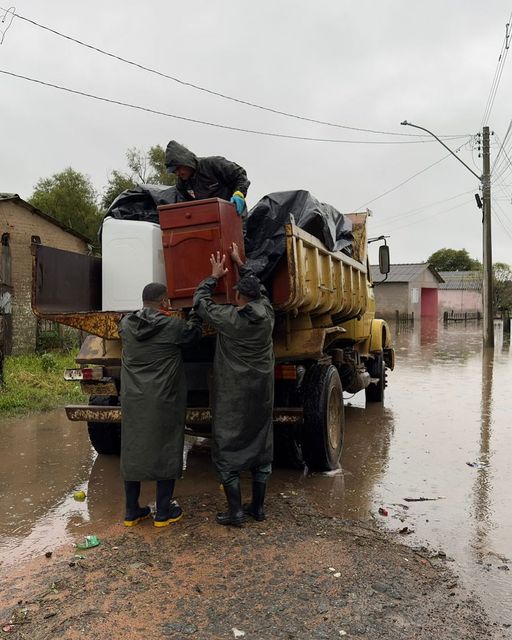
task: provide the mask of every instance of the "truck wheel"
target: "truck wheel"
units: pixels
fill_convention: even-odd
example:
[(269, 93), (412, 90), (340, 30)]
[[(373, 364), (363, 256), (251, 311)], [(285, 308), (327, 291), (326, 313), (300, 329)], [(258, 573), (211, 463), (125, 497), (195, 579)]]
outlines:
[[(115, 455), (120, 455), (121, 439), (121, 423), (91, 422), (87, 422), (90, 442), (98, 454)], [(89, 405), (96, 406), (118, 406), (118, 399), (116, 396), (91, 396), (89, 400)]]
[(274, 461), (277, 466), (292, 469), (302, 469), (305, 463), (303, 458), (301, 446), (296, 436), (296, 432), (288, 427), (274, 427)]
[(371, 378), (377, 378), (378, 382), (374, 384), (372, 382), (365, 390), (367, 402), (376, 402), (383, 403), (384, 399), (386, 382), (386, 367), (382, 352), (379, 352), (371, 362), (368, 367)]
[(314, 364), (305, 374), (303, 385), (303, 409), (304, 423), (302, 437), (302, 452), (308, 468), (315, 471), (328, 471), (338, 468), (343, 444), (344, 422), (344, 409), (342, 384), (336, 367), (331, 365)]

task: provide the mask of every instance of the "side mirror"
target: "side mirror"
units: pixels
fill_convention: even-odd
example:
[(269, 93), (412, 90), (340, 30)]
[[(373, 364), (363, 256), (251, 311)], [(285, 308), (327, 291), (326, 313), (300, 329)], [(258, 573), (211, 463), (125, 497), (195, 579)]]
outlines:
[(388, 245), (384, 244), (379, 247), (379, 269), (382, 274), (388, 274), (390, 270), (390, 258), (389, 249)]

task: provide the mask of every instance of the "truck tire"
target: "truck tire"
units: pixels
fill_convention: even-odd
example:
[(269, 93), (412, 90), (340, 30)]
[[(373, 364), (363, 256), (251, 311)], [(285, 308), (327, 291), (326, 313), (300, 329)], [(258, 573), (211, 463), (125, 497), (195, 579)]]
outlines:
[[(91, 444), (98, 454), (113, 455), (119, 455), (121, 444), (121, 423), (92, 422), (88, 422), (88, 433)], [(96, 406), (118, 406), (118, 400), (117, 396), (91, 396), (89, 400), (89, 405)]]
[(368, 367), (368, 370), (372, 378), (377, 378), (378, 382), (374, 384), (372, 383), (365, 389), (366, 399), (367, 402), (376, 402), (383, 403), (384, 399), (386, 383), (386, 366), (384, 360), (383, 353), (379, 352), (371, 362)]
[(300, 443), (297, 438), (296, 431), (285, 426), (277, 427), (274, 426), (274, 462), (276, 466), (291, 469), (303, 469), (305, 464)]
[(303, 412), (304, 422), (302, 436), (302, 451), (307, 467), (313, 471), (330, 471), (338, 468), (343, 445), (344, 423), (344, 409), (342, 384), (336, 367), (332, 365), (315, 364), (309, 368), (305, 375), (303, 383)]

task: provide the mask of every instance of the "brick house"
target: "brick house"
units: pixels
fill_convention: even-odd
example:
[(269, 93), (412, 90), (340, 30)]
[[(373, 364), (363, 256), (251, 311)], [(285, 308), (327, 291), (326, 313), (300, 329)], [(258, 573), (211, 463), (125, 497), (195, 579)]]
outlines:
[[(427, 317), (437, 317), (439, 313), (438, 306), (438, 289), (443, 280), (437, 270), (428, 263), (421, 263), (417, 264), (400, 264), (390, 265), (390, 271), (386, 280), (374, 288), (378, 317), (390, 318), (394, 317), (396, 312), (409, 314), (414, 313), (414, 318)], [(384, 279), (377, 266), (371, 267), (373, 281), (378, 282)]]
[(483, 312), (482, 295), (482, 273), (479, 271), (439, 271), (444, 282), (439, 285), (439, 311), (441, 315), (445, 312), (452, 313)]
[(6, 355), (34, 351), (36, 344), (37, 318), (32, 314), (31, 305), (32, 264), (31, 243), (38, 242), (48, 246), (84, 254), (88, 252), (89, 239), (34, 207), (15, 194), (0, 194), (0, 347)]

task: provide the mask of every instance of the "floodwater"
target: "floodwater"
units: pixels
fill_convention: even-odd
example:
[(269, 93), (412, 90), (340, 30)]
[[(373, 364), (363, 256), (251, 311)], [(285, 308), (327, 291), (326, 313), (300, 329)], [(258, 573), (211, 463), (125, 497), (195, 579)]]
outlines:
[[(389, 373), (384, 405), (365, 405), (362, 393), (347, 399), (345, 442), (341, 471), (328, 476), (308, 476), (296, 471), (275, 470), (269, 490), (269, 515), (273, 502), (300, 491), (319, 513), (374, 522), (396, 532), (405, 526), (414, 533), (396, 536), (402, 542), (444, 552), (464, 585), (479, 596), (492, 619), (498, 623), (512, 623), (512, 570), (512, 521), (510, 463), (512, 444), (512, 363), (509, 338), (503, 336), (500, 323), (496, 325), (496, 349), (483, 350), (481, 328), (473, 324), (452, 326), (424, 322), (412, 328), (403, 328), (395, 335), (396, 371)], [(0, 433), (0, 570), (8, 570), (9, 566), (91, 533), (97, 533), (122, 517), (122, 493), (118, 457), (96, 456), (89, 446), (85, 424), (68, 422), (62, 410), (3, 422)], [(207, 448), (196, 446), (190, 451), (185, 479), (177, 485), (177, 497), (216, 490), (218, 486), (210, 467)], [(75, 502), (72, 493), (81, 488), (88, 494), (86, 502)], [(142, 497), (153, 501), (152, 486), (143, 487)], [(387, 509), (388, 517), (378, 514), (379, 507)], [(428, 500), (411, 502), (407, 498)]]

